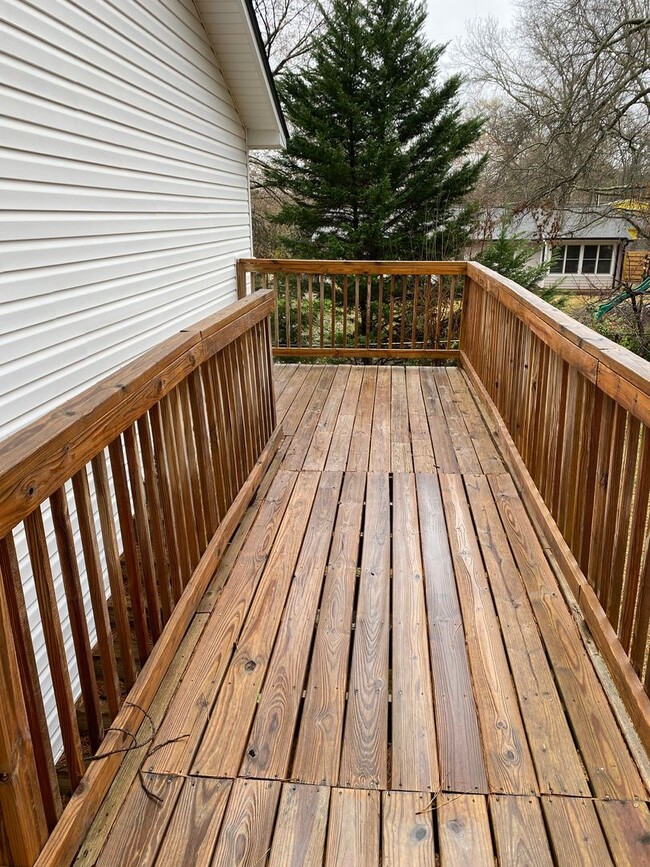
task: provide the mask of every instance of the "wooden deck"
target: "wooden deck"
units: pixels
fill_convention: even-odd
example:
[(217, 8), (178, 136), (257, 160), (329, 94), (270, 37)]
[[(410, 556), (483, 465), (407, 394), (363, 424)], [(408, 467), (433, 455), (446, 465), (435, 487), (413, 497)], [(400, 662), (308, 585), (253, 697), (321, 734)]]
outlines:
[(650, 816), (642, 769), (633, 758), (570, 609), (464, 375), (458, 369), (287, 365), (276, 367), (277, 411), (285, 433), (283, 445), (237, 532), (151, 708), (136, 749), (129, 753), (79, 852), (76, 864), (123, 865), (464, 865), (598, 865), (650, 864)]

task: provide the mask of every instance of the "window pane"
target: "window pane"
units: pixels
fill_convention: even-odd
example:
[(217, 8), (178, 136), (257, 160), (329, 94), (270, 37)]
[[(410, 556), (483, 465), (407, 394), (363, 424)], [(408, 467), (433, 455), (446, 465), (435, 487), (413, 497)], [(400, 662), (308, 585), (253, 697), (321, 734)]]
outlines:
[(585, 245), (584, 250), (582, 266), (582, 274), (592, 274), (596, 273), (596, 263), (598, 251), (598, 245)]
[(578, 273), (580, 250), (581, 249), (579, 245), (567, 245), (566, 258), (564, 273), (571, 274)]
[(564, 259), (565, 245), (559, 245), (552, 248), (552, 253), (554, 260), (550, 269), (550, 273), (563, 273), (563, 263)]
[(601, 245), (599, 249), (598, 263), (597, 274), (609, 274), (611, 271), (611, 267), (613, 252), (613, 247), (610, 245)]

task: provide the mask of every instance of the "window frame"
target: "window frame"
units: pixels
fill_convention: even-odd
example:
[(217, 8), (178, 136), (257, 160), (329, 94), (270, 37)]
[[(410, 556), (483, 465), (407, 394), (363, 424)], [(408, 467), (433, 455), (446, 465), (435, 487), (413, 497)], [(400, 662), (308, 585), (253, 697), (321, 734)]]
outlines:
[[(561, 247), (563, 251), (559, 261), (560, 270), (550, 270), (548, 274), (560, 277), (578, 277), (582, 276), (607, 278), (613, 276), (616, 257), (616, 249), (617, 245), (615, 241), (591, 241), (587, 242), (576, 243), (564, 242), (560, 244), (550, 245), (550, 257), (552, 257), (554, 247)], [(568, 247), (579, 248), (578, 267), (577, 271), (573, 272), (568, 272), (565, 270), (566, 266)], [(596, 247), (597, 249), (595, 262), (593, 271), (583, 272), (583, 266), (585, 247)], [(599, 272), (598, 269), (600, 262), (601, 248), (609, 248), (611, 252), (609, 267), (608, 272)]]

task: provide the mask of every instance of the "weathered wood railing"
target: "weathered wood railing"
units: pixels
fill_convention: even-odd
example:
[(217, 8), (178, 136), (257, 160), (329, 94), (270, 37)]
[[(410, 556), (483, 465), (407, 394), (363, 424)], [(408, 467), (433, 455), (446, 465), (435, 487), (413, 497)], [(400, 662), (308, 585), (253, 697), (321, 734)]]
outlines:
[(650, 744), (650, 666), (648, 662), (650, 611), (650, 364), (592, 331), (516, 284), (475, 263), (468, 263), (461, 342), (461, 361), (479, 392), (498, 412), (496, 429), (507, 446), (513, 446), (514, 465), (530, 509), (542, 526), (599, 647), (606, 660), (646, 745)]
[[(67, 863), (106, 791), (125, 750), (134, 743), (128, 732), (136, 732), (223, 552), (279, 440), (275, 420), (268, 318), (273, 306), (273, 292), (263, 292), (241, 301), (167, 340), (115, 374), (0, 445), (0, 731), (0, 863), (32, 864), (56, 825), (41, 859), (47, 864)], [(48, 732), (22, 581), (34, 581), (71, 790), (76, 790), (60, 823), (62, 800)], [(80, 726), (68, 668), (54, 578), (61, 574), (80, 683), (85, 731)], [(89, 586), (99, 661), (97, 674), (82, 591), (82, 581)], [(22, 576), (15, 541), (24, 532), (29, 560)], [(46, 527), (50, 518), (54, 527), (56, 554), (48, 546)], [(88, 758), (98, 750), (107, 757), (88, 766)], [(76, 544), (71, 514), (78, 524), (80, 545)]]
[(435, 359), (458, 357), (464, 278), (466, 262), (380, 262), (246, 259), (239, 262), (239, 297), (258, 290), (270, 288), (275, 289), (276, 301), (272, 319), (272, 340), (275, 355), (279, 357), (343, 357)]

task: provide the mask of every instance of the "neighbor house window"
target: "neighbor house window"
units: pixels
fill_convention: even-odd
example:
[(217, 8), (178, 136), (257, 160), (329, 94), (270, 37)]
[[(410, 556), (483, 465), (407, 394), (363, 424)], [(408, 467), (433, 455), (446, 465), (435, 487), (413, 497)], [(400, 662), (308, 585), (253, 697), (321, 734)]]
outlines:
[(613, 245), (605, 244), (567, 244), (554, 246), (553, 251), (555, 259), (549, 272), (556, 274), (608, 275), (612, 273)]

